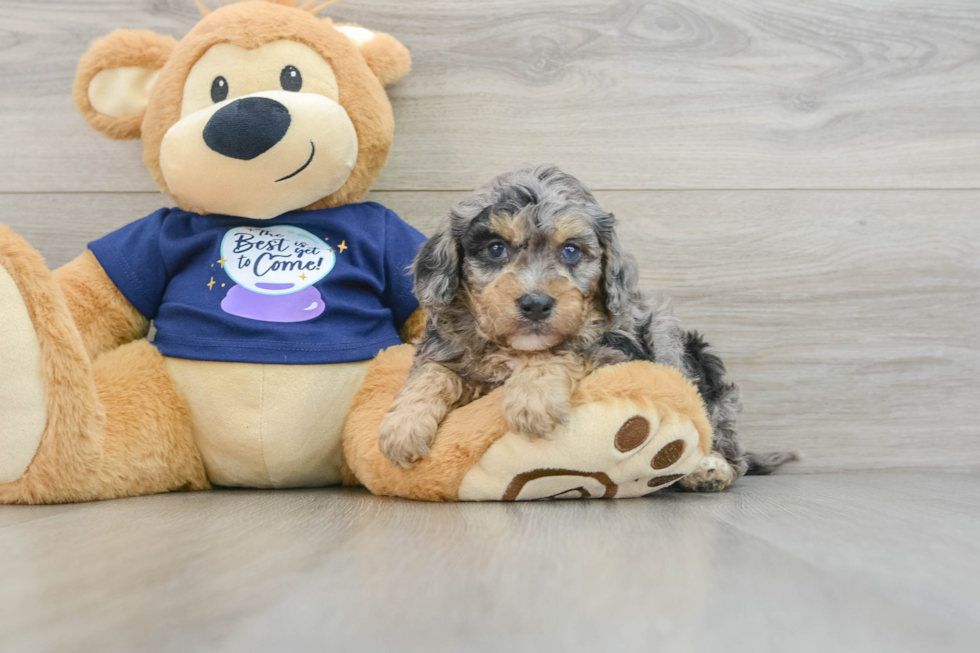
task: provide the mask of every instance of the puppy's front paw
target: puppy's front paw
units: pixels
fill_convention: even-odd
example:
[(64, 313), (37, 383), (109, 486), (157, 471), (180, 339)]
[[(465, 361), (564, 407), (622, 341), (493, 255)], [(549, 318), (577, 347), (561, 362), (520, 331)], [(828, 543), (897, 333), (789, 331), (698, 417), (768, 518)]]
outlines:
[(683, 489), (700, 492), (719, 492), (725, 489), (733, 482), (735, 474), (733, 469), (726, 459), (718, 453), (713, 452), (703, 458), (697, 469), (677, 482)]
[(423, 418), (408, 411), (389, 411), (383, 420), (380, 429), (379, 446), (384, 457), (394, 464), (407, 468), (429, 453), (431, 444), (434, 439), (438, 426), (433, 420)]
[(568, 411), (559, 405), (534, 404), (530, 402), (520, 401), (510, 405), (504, 404), (504, 416), (510, 430), (523, 435), (532, 440), (540, 438), (549, 439), (557, 425), (567, 423)]

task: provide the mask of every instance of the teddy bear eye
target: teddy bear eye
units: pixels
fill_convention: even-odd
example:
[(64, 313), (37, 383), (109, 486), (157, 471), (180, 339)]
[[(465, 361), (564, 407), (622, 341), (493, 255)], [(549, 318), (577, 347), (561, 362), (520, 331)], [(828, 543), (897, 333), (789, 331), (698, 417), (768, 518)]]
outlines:
[(211, 88), (211, 98), (214, 103), (218, 103), (223, 101), (227, 98), (229, 91), (227, 80), (222, 76), (218, 76), (213, 80)]
[(280, 76), (280, 84), (284, 91), (297, 92), (301, 90), (303, 83), (302, 77), (299, 70), (295, 66), (289, 65), (282, 69)]

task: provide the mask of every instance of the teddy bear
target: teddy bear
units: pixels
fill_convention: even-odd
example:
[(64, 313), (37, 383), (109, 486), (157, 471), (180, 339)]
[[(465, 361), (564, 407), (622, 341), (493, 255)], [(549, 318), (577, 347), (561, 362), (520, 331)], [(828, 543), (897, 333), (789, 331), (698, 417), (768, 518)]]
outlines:
[(378, 448), (378, 425), (409, 369), (412, 340), (424, 326), (407, 269), (425, 237), (387, 208), (362, 200), (385, 163), (394, 133), (393, 109), (383, 88), (409, 73), (409, 51), (390, 35), (316, 16), (319, 8), (293, 0), (251, 0), (210, 10), (181, 41), (146, 31), (119, 30), (94, 43), (80, 61), (73, 91), (76, 106), (90, 125), (112, 139), (142, 139), (144, 164), (176, 206), (159, 210), (89, 244), (87, 252), (51, 272), (37, 252), (5, 226), (0, 229), (0, 503), (64, 503), (225, 486), (276, 488), (361, 483), (373, 492), (430, 500), (464, 500), (636, 496), (664, 487), (695, 469), (711, 447), (711, 429), (696, 389), (674, 369), (638, 361), (603, 369), (584, 380), (573, 398), (573, 416), (551, 440), (531, 442), (508, 431), (499, 414), (499, 392), (450, 413), (429, 456), (409, 470), (390, 465)]

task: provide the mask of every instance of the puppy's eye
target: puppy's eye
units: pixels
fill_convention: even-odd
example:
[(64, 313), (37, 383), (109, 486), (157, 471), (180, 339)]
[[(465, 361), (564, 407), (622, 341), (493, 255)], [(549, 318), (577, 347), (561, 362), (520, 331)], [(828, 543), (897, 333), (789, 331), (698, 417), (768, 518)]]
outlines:
[(302, 77), (299, 70), (295, 66), (289, 65), (282, 69), (280, 76), (280, 83), (282, 88), (287, 91), (293, 92), (297, 92), (301, 90), (303, 83)]
[(487, 250), (488, 255), (493, 259), (505, 259), (508, 255), (507, 247), (503, 244), (498, 242), (490, 245)]
[(562, 251), (562, 256), (565, 261), (569, 262), (573, 262), (578, 261), (581, 255), (581, 251), (577, 246), (571, 245), (565, 245)]
[(227, 98), (229, 91), (228, 81), (222, 76), (218, 76), (213, 80), (211, 88), (211, 98), (214, 103), (218, 103), (223, 101)]

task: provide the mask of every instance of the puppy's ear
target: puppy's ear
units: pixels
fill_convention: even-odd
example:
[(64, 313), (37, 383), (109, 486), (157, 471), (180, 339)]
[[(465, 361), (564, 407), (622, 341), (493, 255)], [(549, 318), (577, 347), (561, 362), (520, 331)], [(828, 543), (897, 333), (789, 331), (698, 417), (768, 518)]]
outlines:
[(414, 284), (414, 292), (422, 307), (430, 313), (452, 303), (459, 285), (459, 271), (460, 261), (457, 246), (452, 236), (450, 223), (448, 218), (440, 227), (435, 235), (423, 245), (413, 264)]
[(73, 89), (73, 96), (77, 108), (93, 128), (114, 139), (130, 139), (139, 137), (143, 118), (152, 88), (159, 72), (169, 57), (176, 43), (175, 39), (146, 31), (118, 30), (93, 43), (79, 62)]
[(347, 36), (357, 47), (365, 59), (369, 67), (384, 87), (399, 80), (409, 72), (411, 65), (411, 59), (408, 49), (396, 39), (388, 34), (371, 30), (354, 24), (336, 24), (335, 28)]
[(634, 257), (624, 250), (613, 228), (614, 221), (612, 215), (608, 213), (609, 229), (600, 230), (600, 239), (603, 249), (603, 295), (606, 309), (615, 320), (623, 319), (628, 323), (632, 323), (632, 310), (637, 300), (639, 279), (638, 266)]

